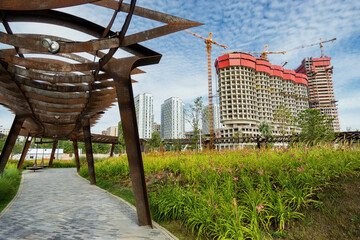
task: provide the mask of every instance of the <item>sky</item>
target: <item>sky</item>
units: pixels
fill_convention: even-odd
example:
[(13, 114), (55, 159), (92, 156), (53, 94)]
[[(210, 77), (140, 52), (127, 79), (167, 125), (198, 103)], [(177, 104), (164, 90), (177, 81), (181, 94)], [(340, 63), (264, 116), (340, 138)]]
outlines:
[[(329, 0), (325, 1), (315, 0), (292, 1), (288, 0), (248, 0), (244, 1), (232, 0), (138, 0), (137, 5), (205, 24), (190, 30), (205, 37), (212, 31), (212, 40), (229, 47), (225, 50), (214, 44), (212, 50), (212, 66), (217, 57), (232, 51), (262, 51), (267, 43), (270, 51), (283, 51), (329, 39), (336, 38), (336, 41), (324, 44), (324, 55), (332, 58), (331, 63), (334, 68), (333, 80), (335, 95), (338, 105), (340, 125), (342, 131), (360, 129), (360, 75), (356, 65), (360, 60), (360, 1), (355, 0), (349, 1)], [(159, 64), (140, 68), (147, 73), (136, 75), (132, 78), (139, 81), (133, 85), (135, 95), (142, 93), (151, 93), (154, 98), (154, 121), (160, 123), (161, 104), (169, 97), (180, 97), (188, 107), (196, 97), (201, 96), (207, 101), (207, 69), (206, 48), (204, 41), (183, 31), (143, 42), (141, 44), (164, 55)], [(93, 38), (65, 28), (47, 25), (16, 23), (9, 24), (15, 33), (27, 33), (34, 32), (65, 36), (73, 39), (85, 41)], [(286, 52), (286, 54), (273, 54), (268, 57), (270, 62), (276, 66), (288, 62), (285, 68), (295, 70), (304, 58), (321, 56), (319, 45)], [(112, 17), (113, 12), (94, 5), (88, 5), (70, 9), (66, 8), (59, 10), (74, 14), (106, 26)], [(117, 125), (120, 118), (118, 107), (114, 106), (106, 112), (100, 120), (92, 129), (92, 133), (100, 133), (108, 127)], [(127, 34), (146, 30), (163, 24), (134, 16)], [(14, 115), (0, 105), (0, 125), (6, 128), (10, 128)], [(116, 20), (111, 30), (120, 31), (125, 15), (121, 14)], [(212, 70), (213, 85), (216, 90), (217, 80), (214, 66)], [(119, 52), (116, 57), (123, 57), (126, 53)], [(0, 43), (0, 48), (9, 47)], [(0, 25), (0, 31), (5, 32), (4, 28)]]

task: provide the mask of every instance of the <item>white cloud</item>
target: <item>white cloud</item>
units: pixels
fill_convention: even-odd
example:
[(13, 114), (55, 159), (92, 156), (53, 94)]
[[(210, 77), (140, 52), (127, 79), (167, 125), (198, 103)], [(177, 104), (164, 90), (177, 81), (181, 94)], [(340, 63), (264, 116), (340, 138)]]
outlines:
[[(356, 64), (360, 61), (360, 35), (358, 30), (360, 21), (360, 1), (344, 1), (330, 0), (325, 2), (312, 0), (298, 1), (268, 0), (260, 1), (216, 0), (138, 0), (137, 5), (199, 22), (206, 24), (190, 30), (206, 37), (213, 31), (213, 39), (219, 43), (227, 45), (230, 50), (255, 51), (261, 51), (267, 43), (270, 50), (279, 51), (317, 42), (320, 38), (325, 39), (337, 38), (336, 42), (324, 44), (325, 54), (332, 57), (332, 64), (334, 68), (334, 76), (335, 96), (339, 101), (340, 124), (343, 130), (360, 119), (358, 114), (350, 113), (359, 109), (354, 102), (358, 101), (357, 95), (360, 85)], [(160, 105), (167, 97), (178, 96), (188, 103), (198, 96), (207, 96), (207, 77), (205, 44), (202, 40), (183, 32), (176, 33), (141, 43), (162, 54), (163, 58), (159, 64), (143, 68), (147, 73), (133, 77), (140, 82), (133, 85), (135, 94), (146, 92), (152, 93), (154, 97), (155, 120), (160, 122)], [(293, 69), (298, 67), (303, 57), (320, 57), (320, 50), (317, 46), (292, 51), (284, 55), (272, 55), (268, 57), (272, 64), (280, 64), (288, 60), (287, 68)], [(90, 5), (86, 7), (78, 7), (71, 11), (97, 23), (106, 26), (112, 15), (113, 11)], [(118, 120), (114, 117), (119, 115), (117, 107), (112, 107), (99, 122), (94, 129), (104, 129), (108, 126), (116, 125)], [(162, 24), (147, 21), (135, 16), (130, 26), (129, 33), (155, 27)], [(69, 31), (64, 28), (52, 28), (47, 27), (35, 27), (40, 32), (72, 36), (78, 38), (90, 38), (79, 33)], [(112, 29), (119, 31), (125, 15), (120, 13)], [(221, 47), (213, 46), (212, 56), (213, 60), (224, 51)], [(33, 27), (29, 28), (25, 25), (19, 24), (11, 24), (20, 31), (33, 31)], [(0, 110), (1, 117), (0, 124), (7, 115)], [(213, 68), (213, 79), (216, 73)], [(124, 56), (119, 53), (117, 56)]]

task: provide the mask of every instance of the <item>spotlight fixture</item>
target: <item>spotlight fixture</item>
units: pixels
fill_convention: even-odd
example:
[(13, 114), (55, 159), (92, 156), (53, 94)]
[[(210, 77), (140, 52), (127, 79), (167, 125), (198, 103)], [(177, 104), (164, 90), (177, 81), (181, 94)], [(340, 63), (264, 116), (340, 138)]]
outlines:
[(55, 41), (50, 40), (52, 39), (44, 38), (41, 42), (41, 43), (44, 47), (48, 49), (49, 52), (54, 53), (54, 54), (58, 52), (60, 48), (59, 44)]

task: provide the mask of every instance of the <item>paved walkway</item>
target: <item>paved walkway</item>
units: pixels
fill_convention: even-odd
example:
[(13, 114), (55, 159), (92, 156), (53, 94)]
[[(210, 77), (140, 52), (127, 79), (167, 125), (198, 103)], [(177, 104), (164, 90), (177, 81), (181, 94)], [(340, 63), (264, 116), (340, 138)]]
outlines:
[(23, 172), (23, 180), (17, 196), (0, 215), (0, 239), (32, 239), (36, 240), (45, 239), (99, 239), (103, 240), (110, 239), (126, 239), (137, 240), (152, 239), (156, 240), (177, 239), (156, 224), (152, 230), (150, 227), (139, 227), (137, 223), (137, 217), (135, 209), (120, 198), (116, 197), (97, 187), (90, 185), (88, 181), (78, 176), (75, 169), (46, 169), (38, 172), (28, 171)]

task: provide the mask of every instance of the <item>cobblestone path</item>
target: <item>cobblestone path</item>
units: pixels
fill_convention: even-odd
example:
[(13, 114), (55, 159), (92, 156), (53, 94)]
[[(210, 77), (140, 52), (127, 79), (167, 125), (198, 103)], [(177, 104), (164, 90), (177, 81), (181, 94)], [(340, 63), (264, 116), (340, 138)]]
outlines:
[(35, 239), (33, 240), (49, 239), (53, 240), (58, 239), (116, 239), (143, 240), (152, 239), (156, 240), (177, 239), (156, 224), (152, 230), (150, 227), (139, 227), (137, 223), (136, 211), (122, 200), (95, 186), (90, 185), (88, 181), (78, 176), (75, 169), (46, 169), (38, 172), (28, 171), (23, 172), (23, 180), (16, 198), (0, 215), (0, 239)]

